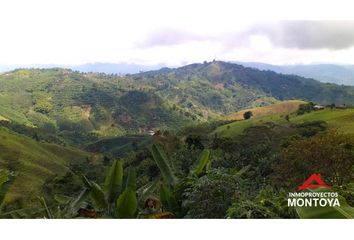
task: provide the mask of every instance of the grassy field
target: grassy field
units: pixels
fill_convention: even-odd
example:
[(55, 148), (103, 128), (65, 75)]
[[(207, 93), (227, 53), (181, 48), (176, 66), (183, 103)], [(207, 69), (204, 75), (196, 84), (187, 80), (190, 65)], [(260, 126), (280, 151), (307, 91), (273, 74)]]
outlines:
[(5, 169), (9, 169), (15, 173), (14, 179), (5, 198), (5, 202), (10, 203), (16, 202), (19, 204), (26, 202), (35, 200), (37, 196), (41, 196), (41, 189), (46, 180), (50, 177), (56, 175), (63, 175), (68, 171), (70, 171), (68, 167), (71, 161), (84, 161), (91, 155), (83, 151), (66, 148), (51, 144), (37, 142), (24, 136), (11, 133), (9, 131), (0, 128), (0, 168)]
[(291, 118), (290, 121), (294, 123), (301, 123), (309, 121), (315, 121), (322, 120), (327, 122), (330, 128), (334, 128), (346, 133), (354, 134), (354, 108), (348, 108), (346, 109), (332, 109), (334, 110), (329, 109), (321, 110), (302, 115)]
[[(354, 134), (354, 108), (348, 108), (346, 109), (327, 109), (315, 111), (301, 115), (296, 115), (293, 111), (278, 113), (272, 115), (260, 116), (259, 115), (247, 120), (238, 120), (229, 124), (224, 125), (217, 128), (213, 133), (214, 134), (216, 133), (220, 136), (227, 137), (231, 137), (242, 133), (245, 129), (250, 127), (268, 122), (275, 122), (281, 124), (286, 124), (285, 115), (289, 114), (290, 118), (290, 123), (294, 123), (299, 124), (306, 122), (313, 121), (326, 121), (330, 129), (336, 129), (343, 132), (347, 133)], [(265, 110), (259, 109), (258, 112), (272, 112), (267, 109)], [(263, 108), (269, 108), (269, 106)]]
[(267, 106), (248, 109), (243, 110), (227, 116), (225, 118), (228, 120), (243, 120), (243, 114), (248, 111), (252, 111), (254, 119), (255, 118), (262, 117), (271, 115), (275, 115), (283, 113), (290, 113), (295, 112), (298, 108), (300, 104), (302, 104), (306, 103), (306, 102), (298, 100), (287, 100), (289, 101), (285, 101), (277, 103)]
[[(242, 133), (245, 129), (255, 125), (264, 123), (269, 122), (276, 122), (287, 121), (284, 119), (285, 115), (290, 115), (294, 113), (298, 109), (299, 105), (305, 103), (304, 101), (294, 100), (288, 100), (290, 101), (285, 101), (274, 104), (268, 106), (249, 109), (246, 109), (228, 116), (226, 116), (226, 120), (234, 120), (236, 121), (219, 127), (211, 134), (218, 134), (219, 136), (228, 137), (234, 136)], [(253, 117), (247, 120), (243, 120), (243, 113), (247, 111), (252, 111)]]

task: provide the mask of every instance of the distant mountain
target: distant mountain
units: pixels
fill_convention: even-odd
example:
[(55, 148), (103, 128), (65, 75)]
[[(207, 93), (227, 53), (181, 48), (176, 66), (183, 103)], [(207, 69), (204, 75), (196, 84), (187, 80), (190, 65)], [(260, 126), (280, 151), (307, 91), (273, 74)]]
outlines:
[[(52, 134), (55, 138), (50, 142), (62, 142), (76, 146), (82, 146), (101, 137), (112, 136), (119, 136), (131, 133), (141, 133), (145, 134), (154, 129), (172, 129), (193, 122), (192, 116), (185, 114), (170, 101), (139, 84), (135, 84), (131, 79), (114, 75), (91, 73), (81, 73), (67, 69), (53, 68), (55, 69), (20, 69), (0, 74), (0, 115), (2, 119), (7, 119), (13, 124), (20, 124), (30, 128), (45, 129), (41, 132), (36, 132), (39, 138), (50, 139)], [(12, 129), (20, 129), (21, 133), (29, 131), (16, 126)]]
[(23, 128), (17, 125), (9, 127), (22, 133), (36, 130), (31, 136), (57, 143), (62, 143), (74, 146), (84, 146), (105, 137), (113, 137), (140, 133), (147, 134), (158, 129), (179, 129), (189, 124), (218, 119), (225, 115), (231, 114), (246, 108), (265, 106), (285, 100), (298, 100), (311, 101), (321, 104), (341, 104), (354, 105), (354, 87), (323, 83), (315, 80), (294, 75), (279, 74), (273, 71), (262, 71), (227, 62), (215, 61), (193, 64), (177, 68), (163, 68), (157, 70), (122, 76), (100, 73), (82, 73), (72, 70), (59, 68), (47, 69), (21, 69), (0, 74), (0, 118), (11, 124), (20, 124)]
[(165, 67), (165, 65), (161, 64), (149, 66), (150, 65), (145, 65), (129, 63), (87, 63), (80, 65), (70, 65), (50, 64), (46, 64), (12, 65), (0, 65), (0, 72), (4, 72), (14, 70), (20, 68), (24, 68), (28, 69), (35, 68), (47, 69), (52, 68), (64, 68), (71, 69), (75, 71), (86, 72), (91, 72), (111, 74), (117, 74), (122, 75), (129, 74), (133, 74), (145, 71), (149, 71), (159, 69)]
[(334, 83), (338, 84), (349, 85), (354, 85), (354, 65), (347, 65), (325, 64), (306, 64), (290, 65), (273, 65), (264, 63), (252, 62), (234, 62), (244, 66), (249, 67), (255, 68), (261, 70), (269, 70), (285, 74), (293, 74), (318, 80), (322, 82)]
[(323, 104), (328, 104), (332, 103), (341, 104), (354, 104), (354, 87), (347, 87), (326, 83), (322, 83), (313, 79), (292, 75), (279, 74), (273, 71), (263, 71), (236, 64), (218, 61), (208, 62), (210, 63), (198, 64), (193, 64), (178, 68), (172, 69), (165, 68), (160, 70), (148, 72), (132, 75), (132, 78), (143, 85), (148, 85), (157, 89), (160, 94), (174, 100), (184, 107), (192, 109), (199, 114), (210, 111), (214, 113), (223, 114), (229, 114), (244, 108), (268, 105), (277, 101), (297, 99), (298, 100), (312, 101)]
[[(251, 62), (232, 62), (247, 67), (255, 68), (261, 70), (270, 70), (278, 73), (287, 74), (293, 74), (308, 78), (312, 78), (319, 81), (327, 83), (333, 83), (341, 85), (350, 85), (354, 86), (354, 65), (321, 64), (316, 64), (278, 65), (274, 65), (265, 63)], [(129, 74), (134, 74), (168, 67), (164, 64), (148, 65), (129, 63), (102, 63), (98, 62), (96, 63), (89, 63), (78, 65), (69, 65), (47, 64), (16, 65), (0, 65), (0, 72), (4, 72), (14, 70), (20, 68), (24, 68), (28, 69), (35, 68), (47, 69), (52, 68), (64, 68), (71, 69), (75, 71), (112, 74), (124, 75)]]

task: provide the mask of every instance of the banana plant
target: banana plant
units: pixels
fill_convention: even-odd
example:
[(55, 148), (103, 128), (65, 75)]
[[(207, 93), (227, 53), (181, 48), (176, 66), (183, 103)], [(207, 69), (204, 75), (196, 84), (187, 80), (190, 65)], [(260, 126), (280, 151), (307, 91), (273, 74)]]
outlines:
[(136, 173), (134, 168), (130, 167), (126, 169), (126, 176), (124, 176), (124, 172), (122, 162), (115, 160), (110, 168), (106, 177), (104, 187), (102, 188), (96, 183), (87, 179), (87, 178), (83, 176), (83, 180), (86, 187), (89, 191), (90, 196), (94, 203), (97, 210), (103, 213), (103, 217), (112, 218), (135, 218), (137, 214), (138, 207), (138, 203), (136, 191)]
[[(155, 144), (151, 146), (151, 152), (154, 159), (161, 172), (161, 174), (166, 184), (170, 186), (175, 186), (179, 181), (179, 180), (175, 175), (172, 170), (172, 168), (169, 164), (168, 158), (160, 146), (159, 146)], [(190, 175), (199, 177), (204, 171), (210, 169), (211, 164), (210, 157), (210, 150), (208, 149), (204, 149), (196, 166), (193, 170), (190, 171)]]
[(160, 146), (154, 144), (153, 146), (152, 144), (151, 150), (152, 156), (161, 172), (161, 174), (165, 181), (168, 185), (172, 186), (176, 185), (176, 184), (178, 180), (174, 173), (173, 173), (172, 169), (169, 164), (167, 158), (166, 154), (164, 152), (160, 147)]
[(181, 204), (178, 203), (175, 193), (176, 187), (177, 185), (182, 183), (186, 179), (199, 177), (206, 171), (211, 168), (210, 153), (210, 149), (204, 149), (198, 162), (195, 168), (191, 170), (188, 176), (183, 179), (178, 179), (173, 172), (168, 160), (167, 156), (164, 152), (160, 146), (154, 144), (151, 148), (151, 152), (154, 159), (161, 172), (164, 181), (160, 186), (160, 199), (162, 203), (163, 208), (163, 212), (168, 213), (173, 212), (175, 217), (181, 214)]

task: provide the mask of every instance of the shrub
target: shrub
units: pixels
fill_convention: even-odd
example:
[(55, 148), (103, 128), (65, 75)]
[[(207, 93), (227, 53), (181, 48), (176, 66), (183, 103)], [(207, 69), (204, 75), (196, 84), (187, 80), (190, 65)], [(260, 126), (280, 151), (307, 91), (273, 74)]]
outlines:
[(196, 180), (191, 184), (189, 188), (185, 189), (184, 195), (185, 199), (183, 205), (188, 208), (187, 217), (194, 218), (224, 218), (227, 210), (231, 205), (234, 201), (238, 199), (241, 179), (239, 176), (228, 173), (221, 170), (214, 169), (204, 176)]
[(245, 120), (250, 119), (253, 115), (252, 111), (246, 111), (243, 115), (243, 116)]

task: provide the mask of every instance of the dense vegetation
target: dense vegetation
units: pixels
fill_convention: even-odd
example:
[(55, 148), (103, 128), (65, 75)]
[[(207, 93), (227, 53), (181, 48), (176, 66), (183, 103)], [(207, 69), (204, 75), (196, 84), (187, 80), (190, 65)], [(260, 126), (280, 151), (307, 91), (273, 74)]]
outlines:
[[(353, 217), (354, 196), (353, 189), (354, 141), (354, 109), (348, 106), (354, 102), (353, 88), (324, 84), (308, 79), (245, 68), (238, 65), (220, 62), (191, 65), (176, 69), (165, 69), (122, 77), (92, 73), (84, 74), (63, 69), (37, 70), (18, 70), (0, 75), (0, 186), (0, 218), (32, 218), (37, 217), (58, 218), (268, 218), (326, 217), (338, 216), (325, 213), (316, 216), (307, 210), (287, 207), (286, 197), (289, 191), (294, 191), (312, 172), (321, 173), (325, 181), (343, 196), (345, 217)], [(333, 104), (322, 110), (316, 110), (315, 105), (302, 100), (311, 100), (324, 104)], [(282, 99), (303, 99), (289, 101)]]
[(114, 137), (129, 134), (146, 134), (150, 131), (161, 129), (177, 130), (184, 126), (217, 119), (226, 114), (231, 114), (245, 108), (264, 106), (285, 100), (298, 99), (315, 102), (321, 104), (351, 105), (354, 101), (353, 88), (331, 84), (324, 84), (311, 79), (307, 79), (296, 76), (278, 74), (268, 71), (261, 71), (229, 63), (215, 61), (202, 64), (194, 64), (175, 69), (165, 69), (121, 77), (114, 75), (91, 73), (81, 73), (65, 69), (22, 69), (0, 74), (0, 119), (33, 128), (38, 128), (44, 131), (36, 133), (38, 137), (58, 143), (82, 147), (103, 137)]

